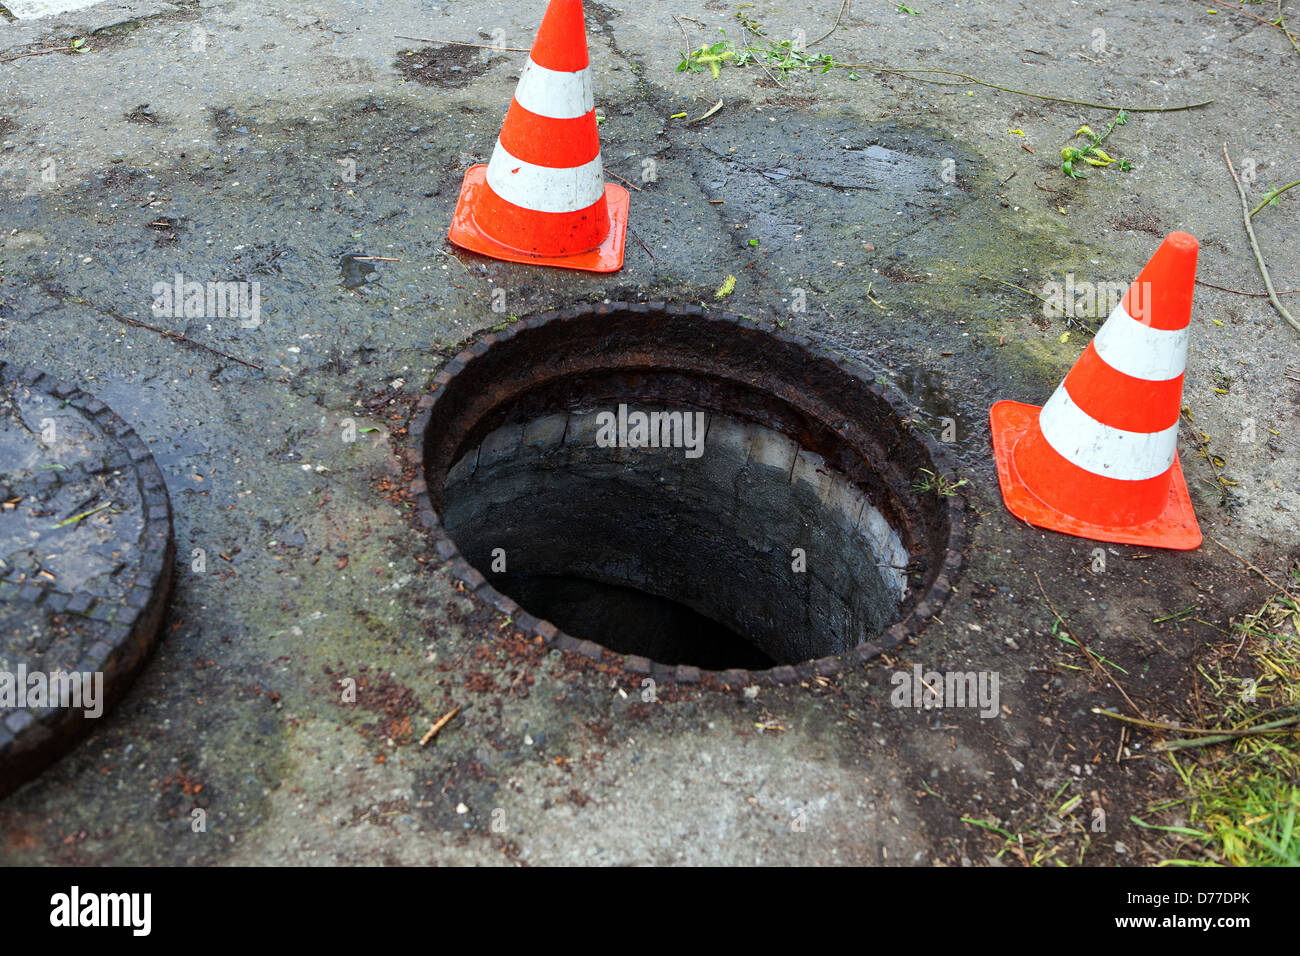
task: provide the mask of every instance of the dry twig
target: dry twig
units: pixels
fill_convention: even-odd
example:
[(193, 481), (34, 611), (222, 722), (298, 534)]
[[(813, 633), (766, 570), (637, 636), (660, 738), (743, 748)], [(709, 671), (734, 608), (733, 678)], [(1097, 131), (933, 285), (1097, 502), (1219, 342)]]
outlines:
[(1300, 716), (1294, 716), (1245, 728), (1219, 729), (1180, 725), (1166, 722), (1132, 718), (1099, 708), (1091, 708), (1092, 713), (1150, 729), (1197, 735), (1203, 735), (1201, 739), (1189, 740), (1161, 741), (1155, 745), (1155, 749), (1164, 751), (1210, 745), (1245, 737), (1291, 732), (1287, 728), (1300, 722)]
[(488, 49), (496, 51), (529, 53), (530, 50), (522, 48), (504, 47), (488, 44), (475, 43), (471, 42), (429, 38), (401, 35), (394, 35), (395, 38), (406, 39), (421, 42)]
[(647, 253), (653, 261), (658, 261), (647, 244), (629, 227), (628, 230), (631, 234)]
[(1059, 97), (1009, 87), (981, 80), (967, 73), (943, 69), (898, 69), (869, 64), (834, 63), (835, 67), (858, 71), (890, 74), (938, 85), (963, 85), (962, 83), (928, 78), (911, 74), (940, 74), (954, 76), (966, 82), (1014, 94), (1055, 102), (1113, 111), (1122, 110), (1130, 113), (1143, 112), (1171, 112), (1188, 110), (1210, 105), (1213, 100), (1167, 107), (1146, 106), (1134, 107), (1121, 104), (1105, 104)]
[(1282, 303), (1273, 285), (1272, 280), (1259, 247), (1257, 239), (1251, 223), (1251, 214), (1245, 190), (1232, 164), (1226, 142), (1223, 145), (1223, 155), (1239, 195), (1242, 208), (1244, 225), (1258, 266), (1260, 271), (1271, 303), (1275, 309), (1296, 331), (1300, 333), (1300, 322), (1287, 309)]
[(824, 40), (830, 36), (838, 27), (844, 14), (849, 10), (851, 0), (843, 0), (836, 18), (830, 29), (826, 33), (806, 45), (809, 47)]
[(43, 55), (58, 52), (74, 52), (70, 48), (59, 46), (20, 54), (0, 60), (0, 63), (8, 63), (22, 58)]
[(1209, 538), (1221, 548), (1228, 553), (1239, 560), (1245, 567), (1257, 574), (1268, 583), (1279, 593), (1285, 596), (1291, 596), (1289, 591), (1285, 588), (1277, 584), (1274, 580), (1253, 564), (1210, 534)]
[(1281, 30), (1287, 37), (1295, 49), (1300, 53), (1300, 46), (1297, 46), (1296, 37), (1286, 26), (1281, 14), (1281, 0), (1277, 0), (1278, 16), (1275, 21), (1270, 21), (1249, 12), (1233, 4), (1227, 5), (1227, 9), (1265, 25)]
[(631, 188), (637, 191), (643, 191), (641, 188), (617, 173), (607, 168), (606, 171), (612, 176), (618, 179)]
[(420, 740), (420, 746), (425, 746), (462, 710), (461, 705), (458, 704), (449, 712), (438, 720)]
[[(1219, 285), (1200, 279), (1195, 279), (1196, 283), (1225, 292), (1252, 297), (1268, 297), (1268, 292), (1255, 292), (1239, 290)], [(1289, 290), (1277, 290), (1277, 294), (1282, 295), (1300, 293), (1300, 289), (1293, 289)]]

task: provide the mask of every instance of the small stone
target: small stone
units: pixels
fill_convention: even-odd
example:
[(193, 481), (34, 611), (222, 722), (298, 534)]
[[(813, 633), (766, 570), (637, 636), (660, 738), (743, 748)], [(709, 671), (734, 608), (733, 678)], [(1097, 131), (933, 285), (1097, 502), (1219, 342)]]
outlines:
[(463, 802), (457, 804), (456, 810), (457, 814), (461, 814), (462, 815), (468, 813), (468, 808)]

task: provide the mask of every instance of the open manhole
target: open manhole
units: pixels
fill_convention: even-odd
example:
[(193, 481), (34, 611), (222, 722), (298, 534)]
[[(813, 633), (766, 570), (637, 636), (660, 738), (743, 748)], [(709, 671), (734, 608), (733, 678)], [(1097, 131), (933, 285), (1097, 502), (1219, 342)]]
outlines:
[(156, 642), (170, 586), (173, 552), (170, 509), (162, 473), (139, 437), (102, 401), (36, 370), (0, 363), (0, 797), (11, 792), (56, 759), (121, 697)]
[(625, 656), (625, 667), (663, 679), (698, 680), (704, 671), (721, 671), (724, 681), (783, 680), (837, 672), (852, 655), (866, 659), (918, 632), (946, 599), (962, 560), (964, 503), (960, 495), (938, 493), (933, 476), (948, 474), (937, 446), (912, 430), (865, 371), (797, 336), (767, 333), (749, 321), (692, 307), (617, 303), (549, 313), (485, 336), (442, 369), (412, 428), (425, 473), (415, 488), (439, 553), (476, 593), (555, 646), (600, 656), (602, 648)]

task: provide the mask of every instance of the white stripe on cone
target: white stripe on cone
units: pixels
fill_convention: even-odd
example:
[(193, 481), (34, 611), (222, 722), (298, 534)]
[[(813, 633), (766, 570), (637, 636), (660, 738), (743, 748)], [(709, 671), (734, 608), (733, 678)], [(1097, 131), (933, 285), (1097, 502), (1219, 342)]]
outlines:
[(557, 168), (535, 165), (513, 157), (498, 140), (486, 172), (486, 182), (500, 198), (511, 204), (537, 212), (556, 213), (574, 212), (589, 207), (604, 195), (605, 188), (600, 154), (590, 161), (577, 167)]
[(1093, 340), (1094, 347), (1104, 362), (1116, 370), (1133, 377), (1150, 381), (1162, 381), (1175, 378), (1185, 370), (1188, 347), (1189, 327), (1176, 330), (1155, 329), (1131, 317), (1121, 302), (1113, 311)]
[(1131, 432), (1112, 427), (1094, 419), (1073, 402), (1063, 382), (1041, 410), (1039, 421), (1044, 437), (1055, 450), (1073, 464), (1095, 475), (1121, 480), (1143, 480), (1159, 476), (1169, 469), (1174, 460), (1178, 428), (1177, 423), (1161, 431), (1150, 433)]
[(538, 65), (530, 56), (522, 73), (515, 92), (515, 98), (523, 108), (536, 115), (556, 119), (572, 119), (584, 116), (594, 108), (594, 94), (589, 68), (574, 72), (557, 71)]

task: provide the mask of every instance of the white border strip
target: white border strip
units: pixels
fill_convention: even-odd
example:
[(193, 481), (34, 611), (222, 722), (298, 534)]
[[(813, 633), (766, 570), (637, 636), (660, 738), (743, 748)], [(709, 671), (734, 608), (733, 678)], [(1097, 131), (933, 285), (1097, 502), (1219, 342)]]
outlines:
[(1099, 356), (1115, 370), (1136, 378), (1151, 381), (1163, 381), (1175, 378), (1185, 371), (1190, 327), (1174, 330), (1157, 329), (1132, 318), (1121, 302), (1094, 337), (1093, 344)]
[(549, 213), (566, 213), (588, 208), (605, 194), (601, 156), (577, 167), (557, 168), (536, 165), (513, 157), (498, 140), (486, 172), (486, 182), (498, 196), (511, 204), (535, 211)]
[(532, 113), (554, 119), (571, 119), (583, 117), (594, 108), (594, 93), (589, 68), (574, 72), (555, 71), (537, 64), (530, 56), (522, 73), (515, 92), (515, 98), (522, 107)]
[(1040, 412), (1040, 426), (1049, 444), (1068, 461), (1093, 474), (1112, 479), (1135, 481), (1153, 478), (1166, 472), (1173, 463), (1176, 447), (1178, 423), (1160, 431), (1151, 433), (1129, 432), (1103, 424), (1090, 416), (1075, 404), (1062, 383)]

